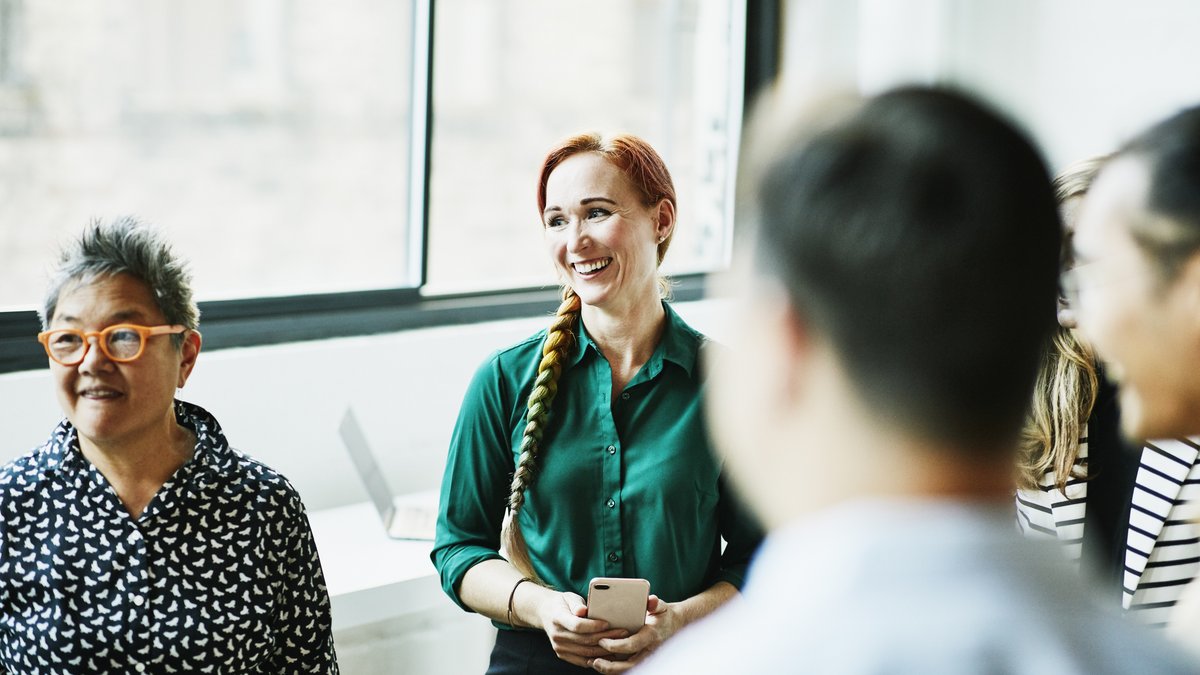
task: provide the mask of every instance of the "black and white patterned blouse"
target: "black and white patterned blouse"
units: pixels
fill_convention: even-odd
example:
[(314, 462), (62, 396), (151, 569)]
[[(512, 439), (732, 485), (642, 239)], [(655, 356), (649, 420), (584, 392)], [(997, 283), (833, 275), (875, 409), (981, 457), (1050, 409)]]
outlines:
[(336, 673), (329, 600), (308, 520), (296, 491), (282, 475), (230, 448), (215, 419), (198, 406), (176, 401), (176, 419), (197, 434), (195, 455), (165, 483), (139, 518), (133, 520), (106, 479), (81, 453), (75, 429), (64, 420), (46, 444), (0, 469), (0, 674), (99, 673)]

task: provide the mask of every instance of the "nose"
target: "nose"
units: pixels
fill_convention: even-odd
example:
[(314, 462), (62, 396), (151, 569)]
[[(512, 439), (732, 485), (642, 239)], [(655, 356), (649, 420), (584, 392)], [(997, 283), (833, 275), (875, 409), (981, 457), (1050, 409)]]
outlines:
[(86, 337), (84, 347), (85, 351), (83, 359), (77, 367), (81, 373), (96, 372), (102, 370), (108, 370), (113, 367), (113, 363), (104, 352), (99, 343), (100, 337), (94, 335)]
[(587, 249), (591, 242), (587, 226), (585, 221), (578, 219), (573, 219), (567, 228), (567, 232), (568, 248), (572, 253), (582, 251)]

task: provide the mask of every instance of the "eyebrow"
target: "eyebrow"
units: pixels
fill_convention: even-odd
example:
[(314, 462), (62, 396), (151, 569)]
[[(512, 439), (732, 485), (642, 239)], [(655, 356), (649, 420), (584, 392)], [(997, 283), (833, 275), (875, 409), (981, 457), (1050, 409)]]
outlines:
[[(616, 206), (617, 202), (611, 199), (604, 197), (597, 196), (595, 197), (588, 197), (580, 200), (579, 204), (585, 206), (593, 203), (600, 202), (610, 204)], [(549, 206), (544, 209), (544, 214), (552, 212), (560, 212), (564, 209), (558, 206)]]
[(614, 205), (618, 204), (613, 200), (603, 197), (590, 197), (582, 200), (580, 202), (581, 205), (587, 205), (596, 202), (602, 202)]

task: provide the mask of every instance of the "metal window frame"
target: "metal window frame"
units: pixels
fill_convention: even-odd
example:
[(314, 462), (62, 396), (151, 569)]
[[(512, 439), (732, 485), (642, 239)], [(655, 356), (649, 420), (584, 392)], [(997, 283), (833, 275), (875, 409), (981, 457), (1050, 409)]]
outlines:
[[(420, 291), (427, 278), (429, 230), (428, 210), (430, 154), (434, 119), (431, 90), (434, 74), (433, 45), (436, 0), (414, 0), (413, 108), (411, 133), (410, 222), (419, 226), (410, 228), (410, 288), (200, 302), (205, 350), (270, 345), (294, 342), (387, 333), (426, 327), (466, 324), (549, 314), (558, 305), (557, 288), (514, 288), (449, 295), (427, 296)], [(773, 81), (779, 67), (781, 0), (745, 0), (745, 69), (742, 75), (744, 104), (748, 106), (759, 89)], [(0, 374), (45, 368), (47, 361), (43, 350), (34, 338), (41, 325), (35, 310), (0, 312)], [(688, 301), (704, 297), (709, 273), (675, 275), (675, 300)]]

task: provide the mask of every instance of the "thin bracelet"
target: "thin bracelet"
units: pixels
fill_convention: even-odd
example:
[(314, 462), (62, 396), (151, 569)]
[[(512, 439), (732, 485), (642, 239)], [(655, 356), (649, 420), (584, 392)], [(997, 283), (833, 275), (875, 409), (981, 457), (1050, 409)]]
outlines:
[(516, 590), (523, 582), (530, 582), (533, 580), (527, 577), (523, 577), (514, 584), (509, 596), (507, 608), (507, 615), (508, 625), (516, 627), (513, 621), (513, 607)]

